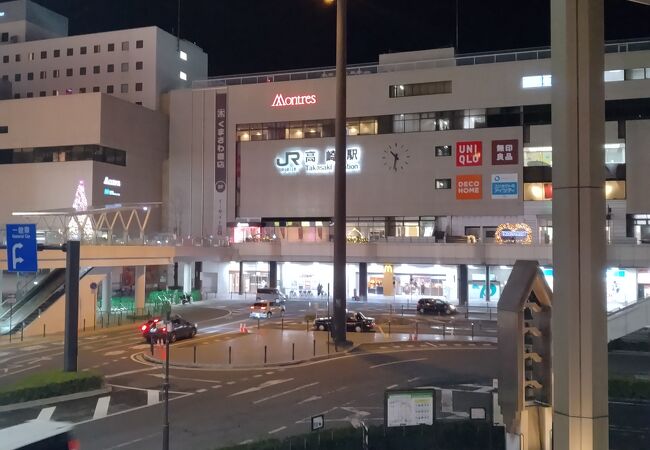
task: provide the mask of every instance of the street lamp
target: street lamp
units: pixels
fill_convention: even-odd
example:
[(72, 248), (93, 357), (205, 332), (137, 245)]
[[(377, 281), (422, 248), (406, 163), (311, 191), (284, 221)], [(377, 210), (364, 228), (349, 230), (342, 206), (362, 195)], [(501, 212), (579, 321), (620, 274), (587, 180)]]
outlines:
[[(346, 327), (345, 323), (346, 311), (346, 175), (346, 61), (347, 47), (346, 43), (347, 13), (347, 0), (337, 0), (336, 6), (337, 12), (336, 41), (336, 101), (335, 134), (334, 216), (333, 295), (333, 325), (332, 336), (335, 344), (346, 344)], [(324, 0), (326, 4), (332, 4), (335, 0)]]

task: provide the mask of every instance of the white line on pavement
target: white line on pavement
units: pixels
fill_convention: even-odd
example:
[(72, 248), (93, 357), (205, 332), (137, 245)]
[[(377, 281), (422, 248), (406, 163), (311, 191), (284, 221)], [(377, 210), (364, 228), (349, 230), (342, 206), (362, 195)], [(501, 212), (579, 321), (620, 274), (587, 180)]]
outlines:
[(207, 391), (208, 390), (203, 388), (201, 389), (196, 390), (196, 393), (202, 393)]
[(269, 400), (295, 392), (317, 385), (320, 382), (314, 382), (309, 384), (298, 387), (287, 391), (272, 395), (252, 402), (254, 403), (252, 404), (258, 404), (263, 402)]
[(106, 396), (98, 398), (95, 410), (94, 409), (93, 419), (97, 419), (105, 417), (107, 415), (110, 402), (110, 396)]
[(38, 364), (36, 365), (27, 367), (23, 369), (18, 370), (0, 375), (0, 378), (10, 375), (13, 375), (17, 373), (23, 372), (29, 370), (34, 369), (41, 366), (42, 365)]
[(37, 418), (37, 420), (49, 421), (51, 418), (56, 408), (56, 406), (52, 407), (47, 407), (42, 409), (39, 414)]
[(401, 364), (411, 362), (423, 361), (429, 359), (427, 358), (417, 358), (415, 359), (405, 360), (395, 361), (387, 363), (378, 364), (376, 365), (370, 366), (370, 369), (378, 368), (379, 367), (383, 367), (391, 365)]
[(274, 434), (283, 430), (287, 428), (286, 426), (282, 426), (282, 427), (277, 428), (268, 432), (268, 434)]
[(261, 384), (261, 385), (237, 392), (228, 396), (231, 397), (238, 396), (250, 393), (259, 391), (268, 387), (287, 382), (291, 381), (295, 378), (291, 378), (287, 379), (270, 380)]
[[(112, 378), (130, 374), (139, 373), (156, 369), (160, 369), (156, 366), (152, 367), (150, 367), (128, 371), (117, 373), (115, 374), (105, 375), (105, 378)], [(93, 368), (95, 367), (97, 366), (93, 366)]]
[(413, 377), (415, 378), (408, 379), (407, 382), (412, 382), (417, 380), (421, 377)]
[(387, 386), (386, 389), (392, 389), (399, 386), (398, 384), (392, 384), (394, 385)]
[[(148, 391), (150, 389), (136, 387), (126, 386), (114, 384), (110, 384), (110, 386), (117, 388), (128, 390)], [(185, 396), (188, 395), (193, 395), (193, 393), (191, 392), (171, 391), (170, 389), (169, 393), (173, 394), (177, 394)]]
[(129, 446), (138, 442), (145, 440), (151, 439), (151, 438), (159, 436), (159, 433), (155, 433), (150, 435), (140, 438), (123, 443), (109, 448), (106, 450), (113, 450)]
[(299, 402), (297, 403), (299, 404), (303, 404), (309, 402), (319, 400), (323, 398), (320, 396), (312, 396)]
[(160, 400), (160, 393), (158, 390), (154, 390), (148, 389), (147, 392), (147, 405), (157, 404)]
[(241, 442), (237, 445), (246, 445), (253, 442), (253, 440), (252, 439), (248, 439), (246, 440)]
[[(219, 380), (211, 379), (188, 378), (173, 375), (169, 375), (171, 379), (180, 380), (191, 381), (207, 383), (219, 383)], [(163, 378), (166, 376), (163, 374), (159, 374), (153, 373), (155, 374), (149, 374), (147, 375), (159, 378)]]

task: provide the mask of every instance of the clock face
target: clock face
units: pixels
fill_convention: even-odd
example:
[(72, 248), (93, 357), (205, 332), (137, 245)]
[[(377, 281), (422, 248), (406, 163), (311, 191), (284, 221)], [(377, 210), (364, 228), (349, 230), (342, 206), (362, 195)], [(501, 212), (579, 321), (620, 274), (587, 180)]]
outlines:
[(382, 158), (384, 166), (390, 171), (396, 172), (401, 171), (408, 167), (410, 159), (409, 150), (402, 144), (395, 143), (389, 145), (384, 151)]

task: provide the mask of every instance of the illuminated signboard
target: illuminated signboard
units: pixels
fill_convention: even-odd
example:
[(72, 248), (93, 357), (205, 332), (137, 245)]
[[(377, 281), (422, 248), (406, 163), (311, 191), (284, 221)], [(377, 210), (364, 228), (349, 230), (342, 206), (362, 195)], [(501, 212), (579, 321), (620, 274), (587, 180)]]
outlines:
[(491, 191), (493, 199), (516, 199), (519, 197), (518, 192), (518, 177), (516, 173), (514, 174), (493, 174), (491, 177)]
[(121, 187), (121, 180), (113, 179), (107, 176), (104, 177), (103, 184), (104, 186), (103, 193), (105, 196), (116, 197), (120, 197), (121, 195), (120, 193), (115, 191), (113, 188), (117, 188)]
[(482, 166), (482, 141), (467, 141), (465, 142), (456, 142), (456, 167), (477, 166)]
[(458, 175), (456, 178), (456, 200), (478, 200), (482, 199), (482, 175), (476, 174), (470, 175)]
[[(291, 149), (278, 154), (274, 161), (275, 167), (281, 175), (296, 175), (303, 172), (309, 175), (318, 175), (334, 173), (335, 161), (335, 148), (328, 148), (323, 151), (316, 149)], [(346, 172), (360, 172), (361, 168), (361, 149), (358, 147), (347, 147), (346, 164)]]
[(293, 106), (308, 105), (317, 104), (317, 96), (314, 94), (303, 95), (289, 96), (284, 96), (281, 94), (276, 94), (273, 101), (271, 105), (273, 107), (280, 107)]
[(502, 244), (508, 243), (531, 244), (532, 242), (532, 230), (528, 224), (524, 223), (518, 223), (514, 224), (506, 223), (498, 226), (495, 232), (495, 239), (497, 243)]

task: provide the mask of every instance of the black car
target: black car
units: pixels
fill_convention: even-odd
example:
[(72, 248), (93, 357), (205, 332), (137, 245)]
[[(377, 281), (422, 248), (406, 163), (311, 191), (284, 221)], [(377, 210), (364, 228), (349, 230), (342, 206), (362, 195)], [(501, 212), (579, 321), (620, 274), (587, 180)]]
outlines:
[(456, 314), (456, 307), (445, 300), (438, 298), (423, 298), (418, 301), (417, 308), (417, 312), (423, 314), (429, 313), (430, 314), (447, 315)]
[(155, 326), (151, 327), (149, 331), (149, 335), (147, 339), (149, 341), (153, 339), (156, 340), (163, 339), (168, 335), (170, 342), (174, 342), (179, 339), (188, 338), (193, 338), (197, 332), (197, 324), (189, 322), (178, 315), (173, 315), (170, 322), (166, 322), (160, 321), (155, 323)]
[[(348, 312), (346, 316), (346, 325), (347, 331), (363, 332), (374, 331), (375, 323), (374, 318), (364, 316), (361, 312)], [(330, 330), (332, 321), (332, 317), (323, 317), (315, 319), (314, 324), (314, 328), (321, 331)]]

